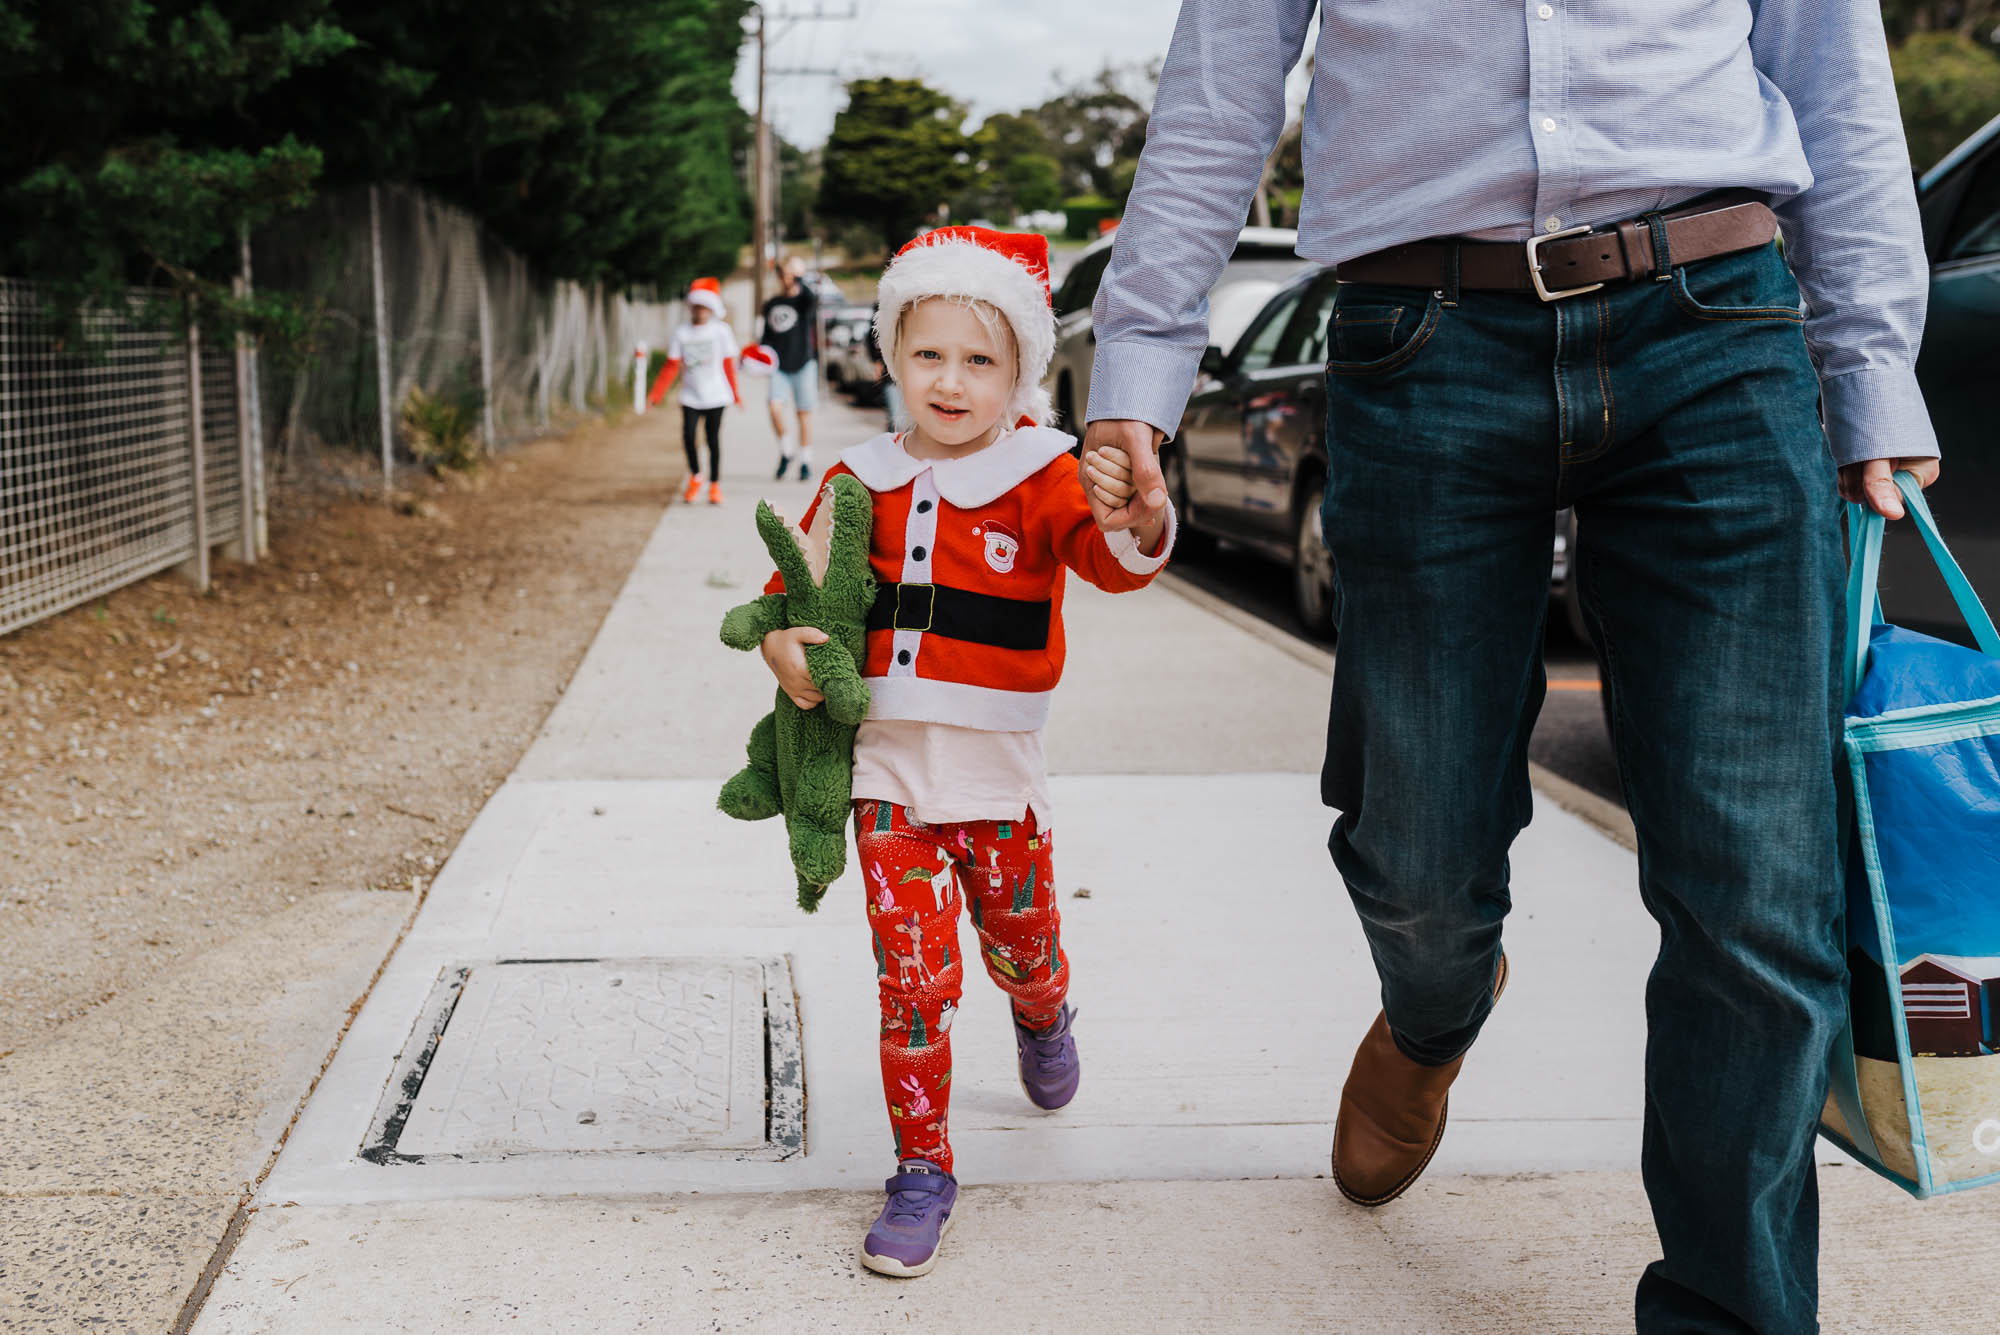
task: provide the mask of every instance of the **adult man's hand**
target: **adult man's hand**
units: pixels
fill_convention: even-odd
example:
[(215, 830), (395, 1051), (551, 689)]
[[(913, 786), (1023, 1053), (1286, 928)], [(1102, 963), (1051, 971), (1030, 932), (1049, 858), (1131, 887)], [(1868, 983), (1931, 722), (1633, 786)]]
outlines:
[(1079, 475), (1095, 519), (1102, 529), (1121, 530), (1148, 524), (1165, 513), (1169, 501), (1158, 461), (1158, 448), (1166, 434), (1146, 422), (1129, 419), (1103, 419), (1089, 423), (1083, 443), (1086, 451), (1110, 447), (1123, 450), (1131, 466), (1134, 495), (1126, 505), (1113, 509), (1102, 504), (1079, 459)]
[(1839, 490), (1843, 499), (1850, 502), (1864, 503), (1877, 513), (1891, 520), (1904, 518), (1905, 507), (1892, 476), (1895, 471), (1910, 471), (1922, 487), (1927, 488), (1940, 476), (1940, 460), (1935, 457), (1912, 458), (1870, 460), (1842, 466), (1839, 471)]

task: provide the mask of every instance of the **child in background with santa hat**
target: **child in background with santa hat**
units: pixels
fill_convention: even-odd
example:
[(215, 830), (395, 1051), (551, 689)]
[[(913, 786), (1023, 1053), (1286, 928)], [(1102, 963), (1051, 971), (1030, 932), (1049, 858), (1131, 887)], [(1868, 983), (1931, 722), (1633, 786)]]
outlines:
[(703, 478), (697, 444), (697, 429), (705, 431), (708, 447), (708, 498), (711, 505), (723, 502), (720, 480), (720, 429), (725, 406), (742, 406), (734, 364), (740, 350), (727, 321), (719, 281), (713, 278), (695, 279), (686, 297), (689, 321), (673, 332), (666, 361), (649, 392), (649, 403), (659, 405), (677, 376), (681, 378), (682, 437), (689, 471), (682, 502), (693, 503), (699, 495)]
[[(1041, 731), (1065, 655), (1062, 609), (1066, 571), (1114, 593), (1143, 588), (1166, 562), (1173, 538), (1173, 514), (1131, 531), (1102, 531), (1093, 518), (1067, 434), (1043, 425), (1051, 415), (1042, 382), (1054, 345), (1045, 238), (957, 226), (927, 233), (899, 252), (882, 276), (876, 326), (885, 364), (903, 394), (908, 427), (847, 449), (827, 477), (850, 472), (873, 493), (871, 564), (880, 587), (868, 625), (863, 671), (873, 701), (856, 739), (853, 775), (858, 861), (865, 878), (880, 1005), (880, 1063), (898, 1160), (883, 1210), (861, 1244), (862, 1264), (885, 1275), (918, 1276), (932, 1269), (958, 1194), (946, 1124), (952, 1077), (950, 1034), (966, 965), (957, 948), (960, 904), (968, 905), (986, 971), (1011, 1000), (1022, 1088), (1037, 1107), (1060, 1109), (1076, 1094), (1080, 1076), (1051, 864), (1050, 805)], [(805, 665), (804, 648), (828, 637), (807, 627), (767, 635), (762, 653), (785, 692), (803, 709), (822, 703)], [(1116, 500), (1119, 479), (1108, 461), (1090, 461), (1106, 509)]]

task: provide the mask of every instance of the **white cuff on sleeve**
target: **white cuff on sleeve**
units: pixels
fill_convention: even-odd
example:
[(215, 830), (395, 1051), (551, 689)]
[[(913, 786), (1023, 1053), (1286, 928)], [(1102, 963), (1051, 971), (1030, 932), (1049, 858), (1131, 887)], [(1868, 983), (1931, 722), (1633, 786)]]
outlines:
[(1177, 518), (1170, 501), (1166, 511), (1165, 529), (1157, 555), (1148, 556), (1141, 551), (1137, 538), (1131, 530), (1107, 532), (1103, 535), (1108, 548), (1123, 569), (1134, 575), (1147, 576), (1154, 574), (1166, 564), (1171, 554), (1177, 534)]
[(1938, 456), (1939, 448), (1928, 412), (1913, 371), (1904, 367), (1870, 366), (1821, 380), (1822, 410), (1825, 429), (1836, 461), (1840, 466), (1877, 458), (1910, 458)]
[(1124, 419), (1144, 421), (1162, 431), (1168, 439), (1176, 437), (1198, 370), (1202, 349), (1128, 340), (1098, 342), (1087, 403), (1087, 420)]

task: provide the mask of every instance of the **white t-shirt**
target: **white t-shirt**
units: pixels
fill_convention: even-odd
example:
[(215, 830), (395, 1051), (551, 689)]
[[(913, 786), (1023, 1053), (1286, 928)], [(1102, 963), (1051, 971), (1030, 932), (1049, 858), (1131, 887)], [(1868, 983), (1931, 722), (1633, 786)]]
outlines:
[(724, 370), (724, 363), (738, 355), (738, 345), (727, 322), (712, 318), (701, 325), (685, 324), (675, 331), (668, 349), (669, 359), (680, 359), (679, 398), (684, 407), (708, 409), (732, 405), (736, 398)]

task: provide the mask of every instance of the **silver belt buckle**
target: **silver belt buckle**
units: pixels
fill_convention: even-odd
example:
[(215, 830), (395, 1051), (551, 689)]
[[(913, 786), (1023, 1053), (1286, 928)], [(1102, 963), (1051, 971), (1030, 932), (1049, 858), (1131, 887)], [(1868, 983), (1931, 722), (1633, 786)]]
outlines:
[(1537, 248), (1545, 243), (1587, 233), (1593, 230), (1589, 225), (1580, 225), (1552, 233), (1533, 235), (1526, 243), (1526, 257), (1532, 284), (1540, 300), (1546, 303), (1594, 291), (1606, 286), (1603, 281), (1573, 288), (1551, 290), (1544, 282)]

